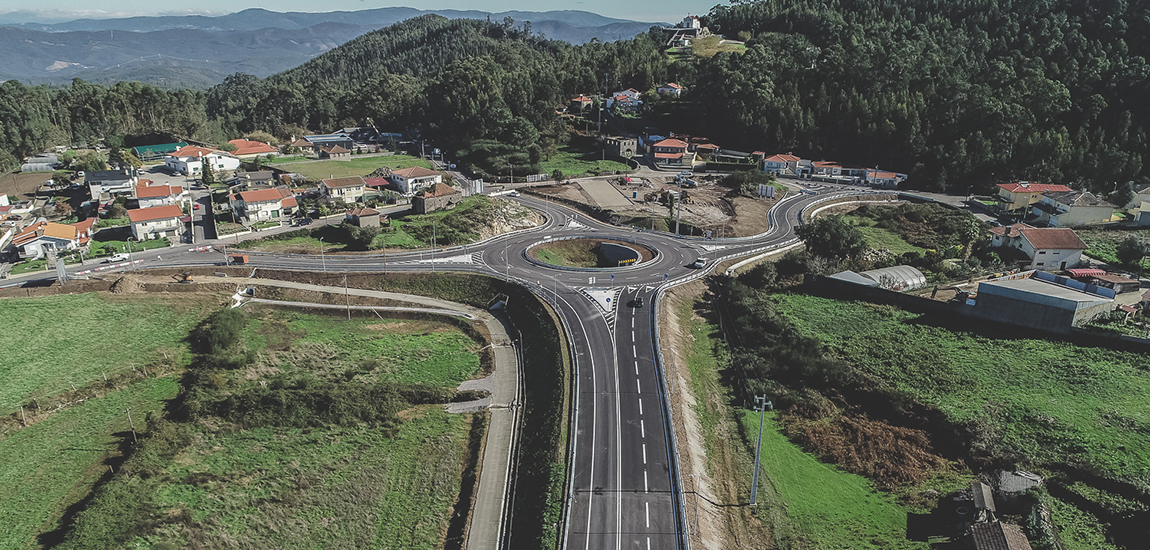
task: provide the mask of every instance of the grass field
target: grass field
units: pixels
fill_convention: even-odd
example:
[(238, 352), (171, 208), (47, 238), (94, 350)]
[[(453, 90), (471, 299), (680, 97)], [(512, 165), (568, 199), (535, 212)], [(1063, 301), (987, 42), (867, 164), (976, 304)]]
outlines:
[[(1150, 230), (1112, 230), (1087, 229), (1075, 231), (1087, 245), (1086, 255), (1093, 257), (1113, 265), (1120, 265), (1116, 253), (1117, 245), (1128, 237), (1133, 236), (1141, 239), (1145, 242), (1150, 242)], [(1150, 257), (1142, 259), (1143, 270), (1150, 271)]]
[[(764, 430), (758, 506), (746, 516), (761, 523), (771, 535), (776, 548), (838, 549), (843, 548), (928, 548), (925, 544), (907, 541), (905, 537), (906, 511), (891, 495), (877, 491), (867, 479), (838, 469), (805, 452), (785, 437), (775, 419), (775, 413), (768, 413)], [(729, 359), (718, 327), (706, 319), (692, 315), (693, 305), (685, 302), (676, 309), (681, 324), (691, 332), (690, 346), (684, 355), (691, 375), (691, 389), (697, 405), (692, 409), (702, 426), (710, 476), (723, 475), (738, 477), (737, 485), (744, 486), (752, 468), (759, 421), (758, 413), (746, 409), (721, 407), (716, 404), (729, 402), (733, 391), (724, 384), (724, 374)], [(729, 453), (740, 469), (736, 472), (723, 472), (718, 469)], [(728, 507), (728, 514), (735, 516), (743, 512)], [(725, 434), (732, 429), (740, 435), (732, 437)], [(723, 502), (727, 505), (743, 504), (739, 502)]]
[[(53, 530), (65, 508), (83, 498), (93, 485), (109, 469), (101, 460), (117, 451), (122, 442), (130, 441), (129, 424), (125, 411), (130, 408), (138, 430), (144, 428), (143, 420), (149, 412), (161, 409), (164, 401), (177, 395), (178, 385), (173, 376), (141, 380), (121, 390), (54, 413), (31, 427), (17, 431), (0, 440), (0, 515), (4, 528), (0, 529), (0, 549), (36, 547), (35, 540), (40, 533)], [(4, 375), (5, 389), (19, 378)]]
[(180, 519), (163, 523), (154, 533), (137, 538), (132, 543), (151, 548), (184, 547), (194, 540), (207, 547), (276, 548), (440, 548), (451, 516), (451, 507), (459, 493), (472, 416), (447, 414), (440, 406), (426, 406), (413, 410), (397, 436), (391, 439), (368, 427), (314, 429), (262, 428), (231, 433), (223, 431), (202, 433), (192, 445), (179, 454), (165, 473), (154, 481), (154, 503), (161, 516)]
[(330, 316), (305, 313), (291, 309), (263, 309), (249, 322), (245, 338), (249, 348), (261, 351), (262, 355), (258, 369), (271, 368), (287, 373), (306, 372), (315, 378), (346, 381), (420, 383), (440, 387), (454, 387), (479, 372), (478, 344), (452, 325), (436, 321), (381, 319), (377, 317), (357, 318), (350, 321)]
[[(778, 496), (801, 536), (794, 542), (805, 541), (805, 547), (813, 549), (929, 549), (928, 543), (906, 541), (907, 510), (896, 503), (891, 495), (876, 491), (870, 481), (861, 476), (844, 472), (836, 467), (825, 463), (804, 451), (785, 437), (774, 420), (774, 413), (768, 413), (763, 433), (761, 485), (770, 485)], [(743, 409), (740, 418), (744, 433), (758, 435), (759, 413)], [(753, 451), (754, 440), (744, 441), (748, 454)], [(768, 491), (760, 488), (760, 495), (770, 495)]]
[(895, 232), (875, 226), (876, 221), (870, 218), (858, 216), (847, 215), (842, 216), (843, 220), (857, 227), (863, 234), (867, 245), (877, 250), (885, 249), (897, 255), (901, 255), (908, 252), (916, 252), (924, 255), (928, 250), (909, 243)]
[(551, 174), (556, 170), (561, 171), (565, 176), (589, 173), (593, 171), (601, 172), (610, 171), (630, 171), (631, 167), (624, 163), (612, 160), (600, 160), (602, 156), (592, 151), (579, 151), (568, 148), (562, 148), (557, 155), (545, 161), (540, 164), (541, 173)]
[(310, 161), (294, 163), (276, 164), (276, 168), (302, 174), (312, 181), (317, 181), (333, 177), (366, 176), (381, 167), (386, 166), (393, 169), (401, 169), (416, 166), (430, 169), (431, 165), (425, 160), (405, 155), (389, 155), (385, 156), (354, 156), (349, 160), (334, 160)]
[(788, 294), (775, 297), (780, 311), (803, 333), (816, 336), (880, 384), (909, 393), (924, 402), (938, 406), (954, 422), (979, 422), (986, 438), (1032, 461), (1053, 465), (1071, 463), (1107, 475), (1144, 481), (1150, 474), (1150, 442), (1141, 434), (1150, 433), (1150, 382), (1145, 355), (1079, 346), (1054, 340), (996, 337), (978, 333), (958, 332), (939, 325), (937, 319), (889, 307), (857, 302), (844, 302), (803, 295)]
[(176, 365), (188, 360), (186, 346), (182, 340), (198, 318), (199, 304), (191, 299), (187, 305), (174, 310), (170, 302), (157, 297), (123, 299), (90, 293), (23, 299), (0, 300), (0, 316), (18, 330), (0, 330), (0, 349), (6, 350), (0, 361), (0, 414), (9, 414), (34, 397), (43, 397), (69, 390), (71, 385), (83, 387), (102, 378), (102, 373), (112, 374), (130, 371), (133, 363), (137, 368), (163, 359), (164, 351)]

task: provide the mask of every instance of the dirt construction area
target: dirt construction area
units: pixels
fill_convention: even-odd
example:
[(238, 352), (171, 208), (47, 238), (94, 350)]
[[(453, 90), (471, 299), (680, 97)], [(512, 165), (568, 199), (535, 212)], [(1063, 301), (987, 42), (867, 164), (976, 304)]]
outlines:
[[(646, 228), (675, 230), (665, 221), (676, 217), (674, 195), (681, 191), (672, 173), (625, 178), (620, 176), (604, 177), (557, 185), (532, 188), (539, 195), (556, 197), (609, 212), (624, 223)], [(692, 178), (699, 187), (682, 189), (684, 196), (681, 215), (682, 224), (696, 228), (701, 232), (710, 231), (713, 237), (731, 237), (757, 235), (770, 229), (766, 213), (783, 195), (768, 200), (730, 193), (731, 189), (718, 185), (721, 175), (699, 175)]]

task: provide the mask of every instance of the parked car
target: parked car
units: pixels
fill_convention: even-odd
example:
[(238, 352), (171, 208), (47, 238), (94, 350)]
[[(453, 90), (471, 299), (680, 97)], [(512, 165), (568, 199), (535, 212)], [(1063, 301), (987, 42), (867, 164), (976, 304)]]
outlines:
[(193, 210), (199, 210), (201, 206), (199, 203), (197, 203), (193, 205)]

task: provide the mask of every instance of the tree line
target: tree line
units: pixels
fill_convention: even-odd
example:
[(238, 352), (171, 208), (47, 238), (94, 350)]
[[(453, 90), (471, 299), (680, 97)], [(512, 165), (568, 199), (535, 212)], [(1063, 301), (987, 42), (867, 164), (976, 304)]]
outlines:
[[(748, 150), (781, 151), (910, 173), (914, 184), (946, 190), (990, 190), (993, 183), (1024, 179), (1072, 184), (1098, 191), (1113, 191), (1118, 184), (1149, 182), (1145, 159), (1150, 71), (1148, 64), (1150, 9), (1144, 3), (990, 0), (957, 3), (938, 0), (740, 0), (714, 7), (703, 20), (713, 31), (745, 40), (745, 51), (693, 56), (669, 52), (658, 28), (627, 41), (574, 45), (548, 39), (513, 21), (450, 20), (434, 15), (418, 17), (357, 38), (298, 67), (264, 79), (237, 73), (206, 92), (166, 91), (133, 82), (102, 87), (77, 80), (68, 88), (28, 87), (9, 81), (0, 86), (0, 150), (20, 157), (51, 144), (154, 132), (218, 142), (259, 130), (285, 138), (373, 122), (379, 128), (432, 139), (452, 150), (501, 151), (514, 164), (533, 164), (554, 154), (569, 135), (556, 109), (575, 95), (631, 87), (647, 91), (669, 80), (686, 85), (685, 108), (675, 112), (672, 130), (721, 138), (723, 146)], [(14, 160), (0, 152), (0, 164)]]

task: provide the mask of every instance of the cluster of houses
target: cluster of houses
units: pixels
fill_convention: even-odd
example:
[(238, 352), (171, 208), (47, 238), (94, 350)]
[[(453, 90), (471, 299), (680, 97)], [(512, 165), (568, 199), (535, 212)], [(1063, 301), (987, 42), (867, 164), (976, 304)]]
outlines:
[(380, 152), (384, 146), (399, 142), (404, 139), (403, 135), (398, 133), (381, 132), (374, 127), (346, 127), (330, 134), (307, 135), (291, 141), (291, 146), (316, 155), (321, 159), (340, 160), (350, 159), (352, 152)]
[[(1088, 191), (1071, 189), (1065, 185), (1020, 181), (998, 185), (997, 200), (994, 207), (997, 213), (1033, 223), (1053, 227), (1071, 227), (1112, 222), (1117, 207)], [(1150, 198), (1150, 189), (1147, 189), (1147, 198)]]
[[(638, 113), (642, 111), (643, 102), (640, 91), (633, 88), (630, 88), (613, 92), (605, 98), (604, 105), (607, 109), (620, 113)], [(594, 98), (582, 94), (571, 99), (567, 108), (570, 113), (582, 113), (594, 103)], [(684, 87), (677, 83), (669, 82), (656, 87), (656, 94), (678, 98), (684, 91)]]

